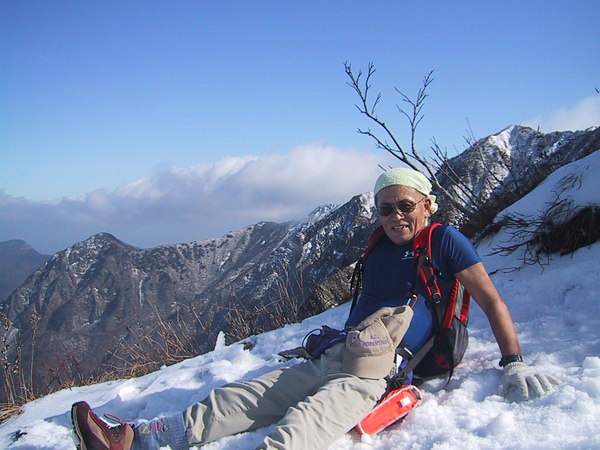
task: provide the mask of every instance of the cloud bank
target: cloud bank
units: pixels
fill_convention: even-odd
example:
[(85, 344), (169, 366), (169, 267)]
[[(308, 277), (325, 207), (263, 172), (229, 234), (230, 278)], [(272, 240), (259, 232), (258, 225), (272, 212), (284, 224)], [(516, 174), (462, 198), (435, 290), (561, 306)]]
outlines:
[(173, 167), (159, 173), (122, 184), (113, 191), (97, 190), (89, 193), (83, 198), (64, 198), (54, 202), (35, 202), (11, 196), (0, 190), (0, 240), (23, 239), (41, 253), (54, 253), (101, 231), (108, 232), (127, 243), (141, 247), (148, 247), (179, 242), (186, 242), (220, 236), (230, 231), (261, 221), (285, 221), (301, 218), (321, 204), (346, 202), (354, 195), (369, 191), (381, 170), (378, 165), (387, 161), (383, 155), (313, 143), (299, 146), (285, 154), (269, 153), (257, 156), (227, 157), (216, 162), (188, 167)]
[(544, 119), (539, 117), (524, 124), (535, 129), (539, 127), (542, 132), (550, 132), (572, 130), (583, 130), (593, 126), (600, 126), (600, 94), (587, 97), (578, 102), (572, 109), (561, 109), (553, 113), (550, 118)]

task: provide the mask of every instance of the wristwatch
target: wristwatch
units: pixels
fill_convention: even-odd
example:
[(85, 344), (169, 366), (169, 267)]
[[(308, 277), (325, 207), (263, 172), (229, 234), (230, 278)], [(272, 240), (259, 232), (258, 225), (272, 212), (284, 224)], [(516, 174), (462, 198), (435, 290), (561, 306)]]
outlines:
[(501, 358), (499, 362), (499, 366), (503, 367), (510, 363), (517, 362), (523, 362), (523, 359), (522, 355), (517, 353), (518, 354), (512, 354), (506, 355)]

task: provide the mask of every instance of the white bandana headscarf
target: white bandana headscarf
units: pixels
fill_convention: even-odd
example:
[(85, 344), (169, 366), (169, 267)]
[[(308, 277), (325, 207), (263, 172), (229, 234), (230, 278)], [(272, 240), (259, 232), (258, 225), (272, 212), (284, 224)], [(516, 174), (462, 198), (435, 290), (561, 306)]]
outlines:
[(431, 193), (432, 186), (430, 181), (421, 172), (408, 168), (401, 167), (388, 170), (381, 175), (377, 180), (374, 189), (375, 196), (382, 189), (389, 186), (398, 185), (410, 187), (416, 190), (429, 198), (431, 202), (431, 206), (430, 210), (432, 214), (436, 212), (439, 206), (435, 203), (436, 196)]

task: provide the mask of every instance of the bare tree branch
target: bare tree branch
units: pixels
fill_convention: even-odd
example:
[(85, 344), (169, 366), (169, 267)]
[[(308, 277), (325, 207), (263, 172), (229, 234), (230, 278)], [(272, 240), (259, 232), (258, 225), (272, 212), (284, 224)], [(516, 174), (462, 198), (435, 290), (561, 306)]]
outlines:
[(418, 170), (417, 166), (410, 160), (408, 155), (399, 143), (394, 135), (385, 123), (376, 116), (375, 109), (382, 97), (380, 92), (371, 106), (369, 103), (369, 92), (371, 88), (371, 78), (375, 72), (374, 64), (369, 63), (365, 80), (363, 85), (360, 81), (363, 75), (361, 70), (355, 75), (350, 64), (345, 62), (345, 72), (351, 80), (347, 83), (356, 93), (360, 100), (360, 104), (354, 104), (360, 113), (364, 115), (374, 122), (384, 131), (384, 134), (392, 141), (393, 147), (370, 131), (358, 130), (359, 133), (369, 136), (375, 140), (379, 148), (384, 149), (413, 169)]
[[(372, 86), (371, 81), (375, 71), (373, 63), (369, 63), (366, 76), (362, 84), (363, 74), (360, 70), (355, 74), (350, 64), (345, 62), (345, 71), (350, 80), (347, 84), (351, 87), (359, 97), (360, 103), (355, 105), (359, 112), (367, 117), (376, 124), (383, 132), (384, 139), (371, 130), (358, 129), (359, 133), (371, 137), (375, 142), (377, 147), (388, 152), (412, 169), (421, 171), (425, 169), (435, 190), (441, 193), (456, 208), (468, 217), (473, 217), (477, 214), (480, 203), (476, 194), (451, 168), (447, 155), (440, 149), (438, 145), (434, 144), (434, 158), (429, 159), (422, 156), (418, 151), (416, 145), (416, 135), (417, 129), (424, 117), (423, 109), (428, 96), (428, 89), (434, 80), (433, 69), (425, 76), (414, 100), (395, 87), (396, 92), (401, 96), (403, 102), (411, 107), (406, 109), (396, 105), (399, 112), (407, 118), (410, 126), (410, 151), (406, 151), (400, 144), (394, 133), (390, 130), (386, 123), (376, 115), (376, 107), (382, 98), (380, 93), (371, 105), (369, 95)], [(438, 178), (438, 173), (445, 176), (458, 185), (458, 189), (464, 193), (472, 204), (472, 206), (466, 206), (452, 193), (442, 186)], [(388, 138), (392, 144), (387, 143)]]

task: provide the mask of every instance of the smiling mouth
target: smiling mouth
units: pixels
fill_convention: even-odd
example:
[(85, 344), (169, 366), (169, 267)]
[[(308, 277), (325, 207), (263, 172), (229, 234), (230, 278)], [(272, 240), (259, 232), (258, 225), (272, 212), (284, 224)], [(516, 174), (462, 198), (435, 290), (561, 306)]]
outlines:
[(397, 225), (392, 227), (392, 230), (397, 231), (403, 231), (409, 228), (405, 225)]

